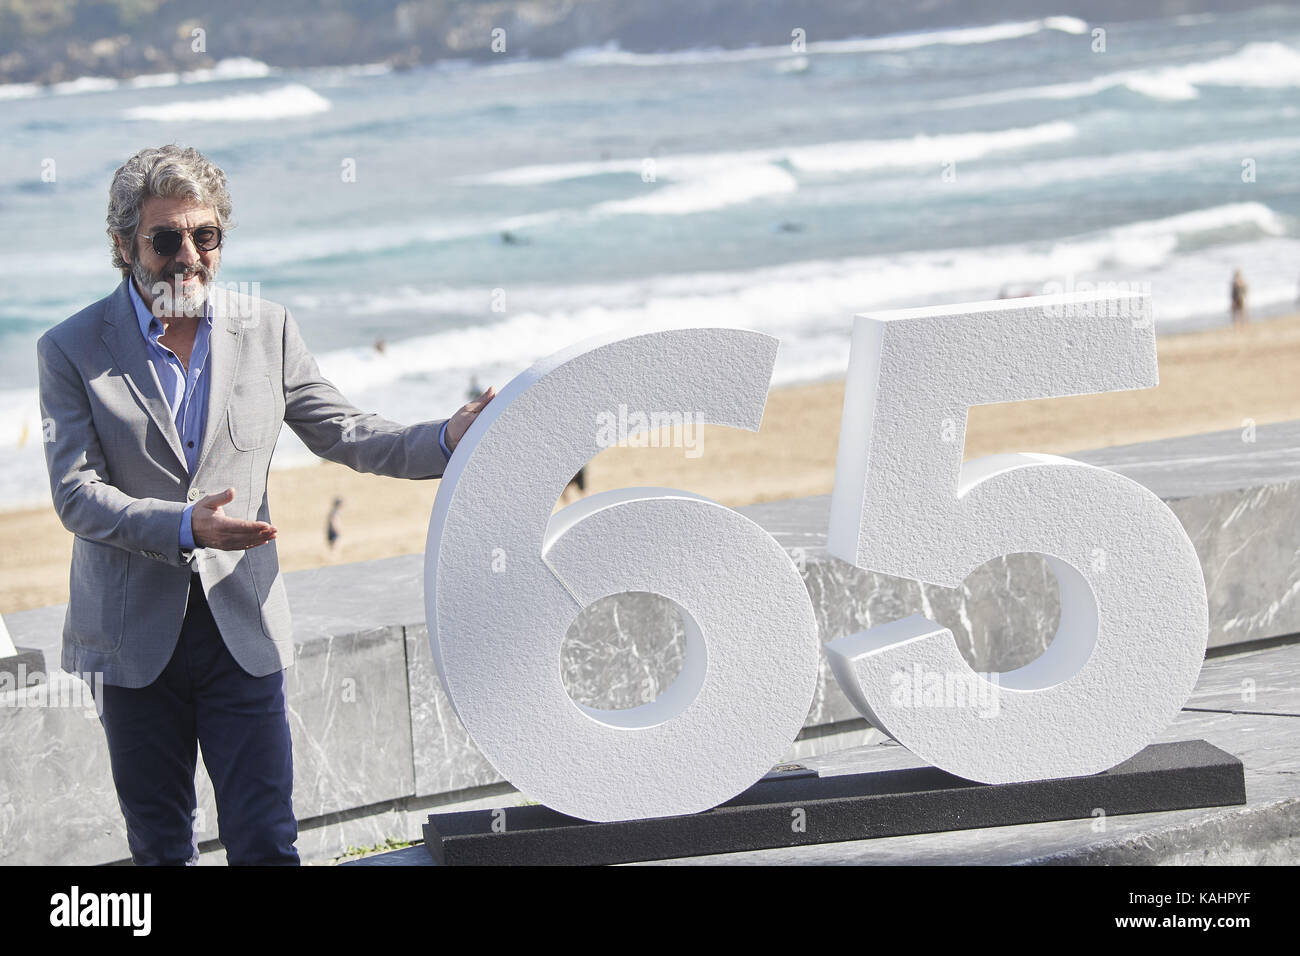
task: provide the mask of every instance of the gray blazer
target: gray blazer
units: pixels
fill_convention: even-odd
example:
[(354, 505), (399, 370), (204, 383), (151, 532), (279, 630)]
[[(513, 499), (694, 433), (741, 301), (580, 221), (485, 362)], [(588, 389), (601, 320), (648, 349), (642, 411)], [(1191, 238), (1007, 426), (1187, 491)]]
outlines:
[(72, 673), (102, 672), (104, 684), (145, 687), (163, 671), (177, 642), (187, 605), (191, 573), (197, 571), (223, 639), (242, 669), (262, 677), (292, 664), (294, 655), (290, 612), (274, 541), (243, 551), (179, 550), (179, 525), (186, 503), (233, 486), (236, 496), (224, 513), (247, 520), (271, 521), (266, 492), (268, 470), (282, 421), (317, 455), (363, 472), (410, 479), (440, 478), (447, 464), (437, 439), (443, 419), (406, 426), (356, 409), (320, 372), (290, 313), (278, 304), (247, 296), (216, 296), (207, 371), (210, 375), (207, 419), (194, 473), (191, 477), (172, 415), (148, 356), (124, 279), (113, 293), (45, 332), (38, 341), (39, 397), (53, 504), (64, 526), (74, 534), (69, 603), (63, 631), (62, 667)]

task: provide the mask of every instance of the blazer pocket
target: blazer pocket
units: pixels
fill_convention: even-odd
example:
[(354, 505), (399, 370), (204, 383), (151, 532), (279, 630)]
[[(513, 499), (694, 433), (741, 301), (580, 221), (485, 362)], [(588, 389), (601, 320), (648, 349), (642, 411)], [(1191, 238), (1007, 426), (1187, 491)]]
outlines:
[(131, 553), (117, 547), (77, 536), (74, 540), (71, 573), (68, 619), (71, 640), (84, 648), (105, 653), (114, 653), (120, 648), (123, 637), (127, 577)]
[(231, 440), (236, 448), (245, 451), (261, 448), (278, 435), (283, 418), (277, 415), (278, 407), (275, 385), (270, 375), (263, 375), (238, 382), (234, 386), (228, 410), (228, 421)]

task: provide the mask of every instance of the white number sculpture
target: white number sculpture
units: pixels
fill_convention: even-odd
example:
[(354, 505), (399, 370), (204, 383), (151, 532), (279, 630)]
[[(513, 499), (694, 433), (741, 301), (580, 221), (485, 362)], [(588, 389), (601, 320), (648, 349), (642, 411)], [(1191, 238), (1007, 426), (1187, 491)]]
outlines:
[(0, 616), (0, 659), (16, 656), (17, 651), (11, 639), (6, 625)]
[[(600, 450), (598, 416), (625, 406), (644, 415), (692, 413), (701, 421), (758, 431), (775, 358), (778, 340), (758, 333), (723, 329), (683, 329), (579, 344), (535, 365), (505, 386), (460, 441), (436, 496), (428, 539), (425, 591), (431, 645), (444, 687), (463, 724), (487, 759), (520, 790), (564, 814), (600, 821), (683, 814), (708, 809), (744, 790), (777, 763), (807, 717), (817, 682), (819, 639), (807, 592), (793, 562), (769, 534), (735, 511), (698, 496), (663, 488), (631, 488), (592, 495), (552, 516), (552, 507), (572, 475)], [(656, 592), (677, 603), (686, 628), (686, 650), (682, 673), (658, 699), (629, 710), (599, 710), (577, 704), (562, 685), (560, 655), (565, 632), (583, 607), (602, 597), (628, 591)]]
[[(806, 719), (818, 675), (817, 628), (803, 580), (775, 540), (750, 520), (712, 501), (671, 489), (633, 488), (596, 494), (552, 516), (552, 507), (572, 474), (600, 450), (598, 416), (624, 406), (645, 416), (691, 413), (707, 423), (758, 430), (775, 359), (777, 340), (754, 332), (696, 328), (582, 342), (539, 363), (509, 383), (467, 431), (442, 480), (429, 529), (425, 588), (431, 646), (446, 693), (481, 752), (519, 789), (565, 814), (601, 821), (691, 813), (712, 807), (747, 788), (777, 761)], [(1062, 623), (1040, 658), (979, 687), (996, 695), (993, 708), (915, 694), (917, 674), (946, 686), (982, 681), (960, 657), (950, 631), (918, 615), (835, 640), (826, 648), (838, 682), (870, 722), (940, 769), (977, 781), (1009, 782), (1105, 771), (1140, 750), (1172, 720), (1194, 687), (1209, 632), (1205, 585), (1195, 550), (1173, 513), (1151, 491), (1113, 472), (1045, 454), (997, 455), (962, 464), (967, 409), (978, 404), (1146, 387), (1157, 384), (1154, 330), (1146, 297), (1077, 294), (858, 316), (855, 321), (828, 540), (831, 554), (870, 570), (953, 588), (986, 560), (1023, 551), (1044, 554), (1060, 586)], [(562, 687), (559, 656), (565, 633), (582, 608), (604, 596), (630, 591), (658, 592), (679, 606), (688, 639), (682, 673), (658, 700), (624, 711), (579, 706)]]
[(1031, 551), (1045, 555), (1060, 589), (1060, 626), (1048, 649), (1031, 664), (999, 676), (993, 709), (950, 700), (918, 699), (916, 673), (950, 688), (978, 678), (960, 656), (950, 631), (918, 615), (833, 641), (826, 647), (839, 684), (868, 720), (934, 766), (972, 780), (994, 783), (1079, 775), (1106, 770), (1140, 750), (1173, 720), (1195, 684), (1207, 646), (1208, 610), (1203, 574), (1193, 546), (1173, 513), (1153, 492), (1118, 474), (1064, 458), (1037, 454), (994, 455), (961, 465), (967, 412), (972, 405), (1155, 386), (1158, 379), (1153, 325), (1146, 296), (1100, 298), (1079, 294), (856, 316), (828, 537), (830, 554), (873, 571), (955, 588), (979, 565), (998, 556)]

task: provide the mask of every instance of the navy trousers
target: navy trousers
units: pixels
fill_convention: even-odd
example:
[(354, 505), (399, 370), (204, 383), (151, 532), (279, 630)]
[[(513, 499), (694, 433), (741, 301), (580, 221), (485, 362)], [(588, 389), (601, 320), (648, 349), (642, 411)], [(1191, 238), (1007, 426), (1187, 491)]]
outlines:
[(282, 670), (266, 677), (252, 677), (237, 664), (222, 640), (197, 574), (192, 575), (185, 618), (175, 651), (159, 679), (141, 689), (103, 685), (100, 719), (107, 737), (114, 782), (125, 821), (132, 860), (138, 865), (180, 865), (196, 863), (199, 855), (194, 825), (197, 801), (195, 789), (196, 750), (200, 746), (214, 788), (218, 814), (218, 834), (230, 865), (298, 865), (297, 824), (292, 807), (292, 750)]

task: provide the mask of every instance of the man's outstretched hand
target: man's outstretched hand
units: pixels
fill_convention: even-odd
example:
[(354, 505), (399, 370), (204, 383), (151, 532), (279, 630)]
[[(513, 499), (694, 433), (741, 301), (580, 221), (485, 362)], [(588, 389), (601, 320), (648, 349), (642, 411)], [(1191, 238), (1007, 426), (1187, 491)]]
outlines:
[(234, 499), (234, 488), (228, 488), (223, 491), (199, 499), (191, 512), (191, 529), (196, 546), (229, 551), (245, 550), (265, 543), (275, 538), (277, 534), (276, 527), (266, 522), (252, 522), (228, 517), (221, 508)]
[(495, 386), (489, 386), (479, 397), (466, 404), (455, 413), (448, 423), (446, 434), (446, 443), (453, 451), (479, 413), (496, 395)]

